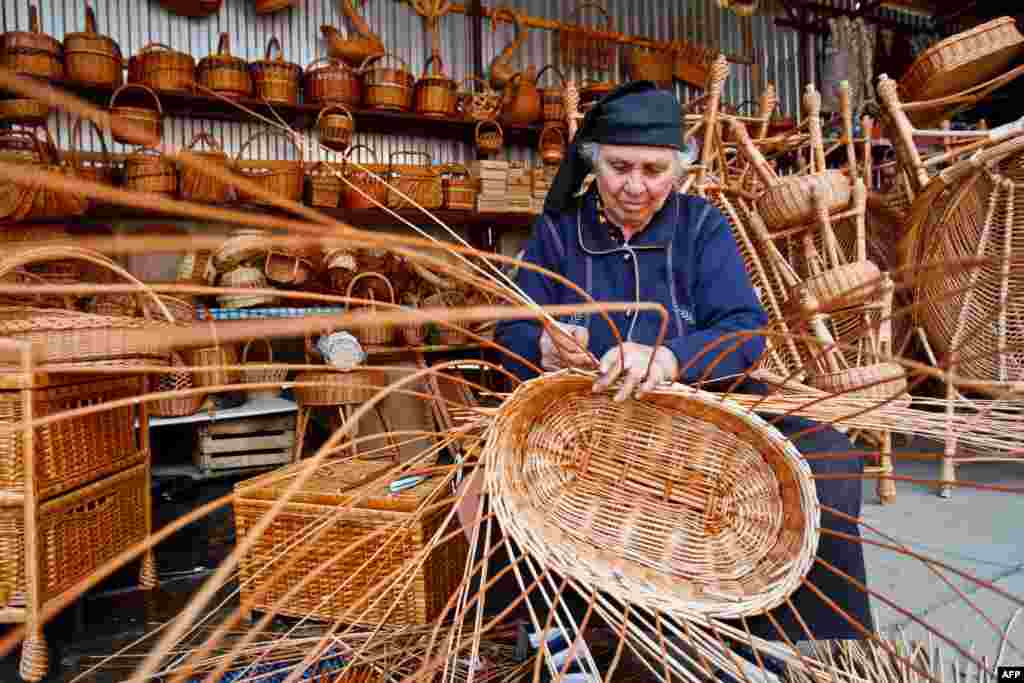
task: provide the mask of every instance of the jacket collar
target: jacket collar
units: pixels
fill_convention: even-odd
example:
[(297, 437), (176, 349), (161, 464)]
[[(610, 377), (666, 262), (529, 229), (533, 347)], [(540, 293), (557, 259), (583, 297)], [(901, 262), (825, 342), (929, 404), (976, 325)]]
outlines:
[(591, 189), (582, 199), (577, 215), (579, 240), (584, 251), (598, 253), (614, 253), (629, 250), (644, 250), (667, 249), (671, 244), (679, 211), (679, 193), (673, 192), (659, 211), (654, 216), (646, 228), (632, 238), (627, 246), (618, 244), (611, 238), (604, 224), (599, 221), (597, 215), (596, 189)]

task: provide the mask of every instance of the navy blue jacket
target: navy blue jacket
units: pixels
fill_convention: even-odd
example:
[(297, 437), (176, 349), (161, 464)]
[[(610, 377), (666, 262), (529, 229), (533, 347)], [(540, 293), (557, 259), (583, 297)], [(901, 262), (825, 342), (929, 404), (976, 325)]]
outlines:
[[(756, 295), (725, 216), (705, 199), (673, 192), (649, 225), (625, 245), (617, 245), (597, 219), (595, 194), (592, 190), (573, 213), (546, 213), (537, 218), (523, 259), (554, 271), (584, 289), (598, 302), (657, 302), (669, 311), (669, 326), (665, 343), (675, 354), (683, 371), (679, 381), (690, 384), (702, 378), (708, 367), (718, 361), (707, 379), (737, 374), (753, 366), (765, 349), (763, 336), (751, 337), (722, 359), (716, 358), (741, 340), (730, 338), (701, 356), (701, 350), (732, 332), (764, 328), (768, 318)], [(542, 330), (536, 319), (501, 322), (496, 329), (496, 341), (540, 366), (539, 340)], [(579, 294), (543, 275), (520, 268), (516, 283), (539, 305), (570, 304), (585, 301)], [(661, 318), (655, 310), (636, 313), (608, 313), (625, 340), (650, 345), (656, 341)], [(560, 320), (589, 327), (589, 350), (599, 359), (617, 343), (608, 323), (598, 314), (564, 317)], [(535, 375), (527, 366), (507, 358), (505, 366), (523, 380)]]

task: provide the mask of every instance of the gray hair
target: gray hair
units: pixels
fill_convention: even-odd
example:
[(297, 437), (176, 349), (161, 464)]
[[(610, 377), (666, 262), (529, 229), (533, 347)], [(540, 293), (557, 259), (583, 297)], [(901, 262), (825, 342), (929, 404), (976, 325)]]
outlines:
[[(695, 141), (691, 138), (688, 142), (686, 149), (675, 150), (676, 154), (674, 156), (675, 166), (674, 170), (678, 178), (682, 178), (686, 173), (689, 166), (692, 165), (696, 157), (696, 146)], [(587, 163), (593, 172), (597, 172), (598, 164), (600, 158), (601, 144), (596, 142), (584, 142), (579, 147), (579, 152), (581, 156)]]

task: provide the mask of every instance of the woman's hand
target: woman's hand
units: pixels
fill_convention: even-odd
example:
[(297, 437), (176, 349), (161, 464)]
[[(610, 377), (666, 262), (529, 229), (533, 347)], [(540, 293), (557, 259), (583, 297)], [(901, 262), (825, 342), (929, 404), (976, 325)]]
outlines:
[(555, 371), (567, 368), (578, 368), (593, 367), (593, 357), (587, 350), (590, 335), (586, 327), (564, 323), (558, 323), (556, 328), (551, 325), (546, 325), (540, 340), (541, 360), (541, 367), (547, 371)]
[[(664, 346), (654, 347), (630, 342), (626, 342), (607, 351), (601, 360), (599, 371), (600, 375), (592, 387), (595, 393), (604, 390), (623, 374), (625, 378), (622, 386), (614, 398), (615, 402), (622, 402), (638, 389), (641, 394), (653, 390), (658, 384), (676, 381), (679, 368), (678, 360), (672, 351)], [(650, 363), (650, 373), (646, 374)]]

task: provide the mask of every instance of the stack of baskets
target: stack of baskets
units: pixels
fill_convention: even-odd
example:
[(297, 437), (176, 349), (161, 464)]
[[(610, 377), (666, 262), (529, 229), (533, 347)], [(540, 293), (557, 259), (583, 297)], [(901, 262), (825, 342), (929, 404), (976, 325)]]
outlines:
[[(44, 81), (58, 81), (64, 78), (64, 51), (60, 42), (48, 35), (41, 32), (39, 14), (35, 5), (29, 6), (30, 31), (11, 31), (0, 35), (0, 66), (23, 76)], [(0, 91), (0, 123), (27, 125), (44, 125), (50, 109), (45, 102), (10, 94)]]

